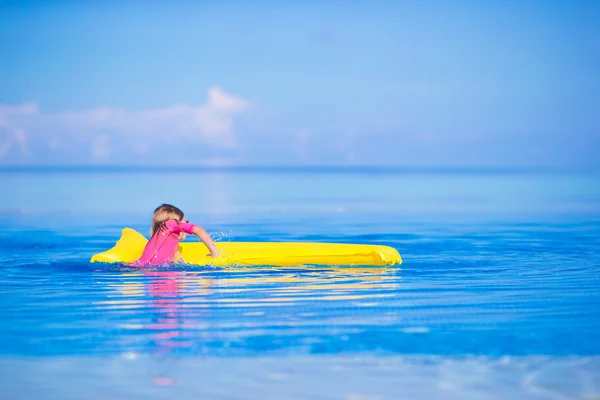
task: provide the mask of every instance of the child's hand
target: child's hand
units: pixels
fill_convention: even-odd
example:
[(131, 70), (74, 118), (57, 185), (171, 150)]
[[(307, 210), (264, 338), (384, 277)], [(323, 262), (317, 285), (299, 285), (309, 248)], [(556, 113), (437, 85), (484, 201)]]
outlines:
[(206, 245), (210, 252), (207, 256), (212, 258), (216, 258), (222, 255), (217, 248), (214, 242), (208, 233), (201, 227), (196, 225), (193, 229), (194, 234)]

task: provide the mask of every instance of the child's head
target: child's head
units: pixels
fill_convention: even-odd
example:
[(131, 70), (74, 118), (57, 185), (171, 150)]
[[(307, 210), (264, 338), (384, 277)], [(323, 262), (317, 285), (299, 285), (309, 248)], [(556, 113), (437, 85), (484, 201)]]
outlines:
[(167, 204), (163, 204), (156, 208), (153, 217), (150, 233), (152, 237), (164, 224), (168, 220), (173, 220), (182, 221), (184, 218), (184, 213), (178, 208), (174, 206)]

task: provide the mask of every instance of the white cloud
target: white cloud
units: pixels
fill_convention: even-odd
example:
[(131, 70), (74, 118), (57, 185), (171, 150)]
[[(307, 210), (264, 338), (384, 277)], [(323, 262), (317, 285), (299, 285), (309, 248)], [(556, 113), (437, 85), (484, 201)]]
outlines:
[(163, 143), (182, 144), (191, 141), (202, 142), (215, 148), (232, 148), (237, 145), (233, 127), (236, 117), (248, 107), (248, 102), (242, 98), (229, 94), (218, 88), (212, 88), (208, 91), (206, 103), (200, 105), (178, 104), (166, 107), (133, 111), (109, 107), (101, 107), (79, 111), (70, 111), (45, 114), (40, 112), (37, 104), (31, 103), (15, 106), (0, 106), (0, 147), (0, 159), (4, 157), (17, 145), (21, 155), (26, 156), (29, 152), (29, 144), (34, 144), (50, 151), (63, 150), (71, 144), (82, 143), (89, 148), (89, 153), (95, 160), (105, 160), (111, 156), (111, 146), (118, 145), (120, 150), (132, 151), (138, 154), (145, 154), (150, 146), (159, 146)]
[(25, 104), (14, 106), (0, 105), (0, 133), (3, 137), (0, 143), (0, 159), (4, 157), (16, 144), (19, 150), (20, 156), (25, 156), (29, 155), (29, 150), (27, 140), (26, 131), (12, 120), (16, 117), (30, 116), (38, 113), (38, 109), (37, 104), (31, 103), (25, 103)]
[(296, 155), (297, 161), (302, 162), (306, 162), (308, 158), (309, 152), (310, 132), (306, 129), (301, 129), (296, 136), (296, 140), (294, 144), (294, 152)]
[(3, 140), (0, 144), (0, 159), (2, 159), (10, 150), (12, 146), (12, 143), (8, 140)]
[(0, 105), (0, 123), (6, 122), (8, 117), (12, 115), (29, 115), (38, 113), (38, 108), (37, 104), (33, 103), (26, 103), (24, 104), (15, 106), (7, 105)]
[(108, 160), (110, 157), (110, 153), (108, 143), (109, 145), (109, 138), (105, 135), (100, 135), (102, 136), (97, 136), (93, 138), (92, 145), (92, 155), (95, 160), (99, 161)]

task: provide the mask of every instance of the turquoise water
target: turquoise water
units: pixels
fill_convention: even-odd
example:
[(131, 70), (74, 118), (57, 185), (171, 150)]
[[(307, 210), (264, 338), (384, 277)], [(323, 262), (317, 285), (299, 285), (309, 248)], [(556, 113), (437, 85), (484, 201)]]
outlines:
[[(7, 398), (213, 398), (217, 399), (292, 398), (304, 399), (491, 398), (600, 398), (600, 187), (597, 174), (512, 171), (422, 171), (327, 169), (267, 170), (181, 170), (124, 170), (0, 171), (0, 182), (6, 190), (0, 204), (0, 299), (3, 311), (0, 321), (0, 381)], [(111, 248), (125, 225), (147, 233), (152, 210), (163, 201), (179, 205), (191, 221), (203, 225), (216, 240), (337, 242), (382, 244), (395, 247), (403, 255), (404, 265), (391, 268), (330, 266), (200, 268), (181, 265), (144, 270), (87, 262), (92, 254)]]

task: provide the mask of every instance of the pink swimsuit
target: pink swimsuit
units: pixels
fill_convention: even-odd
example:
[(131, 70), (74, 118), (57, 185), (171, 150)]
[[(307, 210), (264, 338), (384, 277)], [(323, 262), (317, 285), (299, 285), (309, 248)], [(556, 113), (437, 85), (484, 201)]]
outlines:
[(153, 265), (173, 263), (179, 243), (180, 234), (184, 232), (189, 234), (193, 234), (193, 229), (196, 225), (189, 223), (180, 222), (175, 220), (167, 220), (164, 225), (150, 240), (147, 244), (142, 255), (138, 261), (139, 264)]

